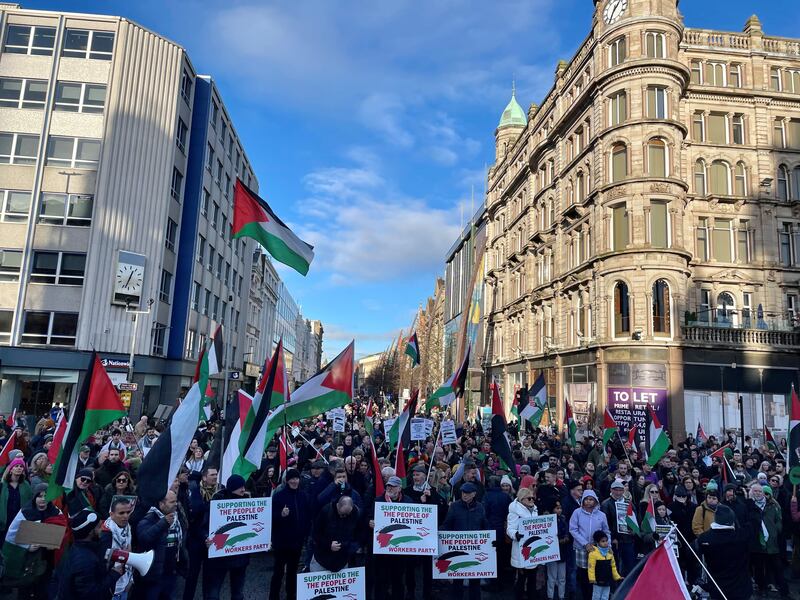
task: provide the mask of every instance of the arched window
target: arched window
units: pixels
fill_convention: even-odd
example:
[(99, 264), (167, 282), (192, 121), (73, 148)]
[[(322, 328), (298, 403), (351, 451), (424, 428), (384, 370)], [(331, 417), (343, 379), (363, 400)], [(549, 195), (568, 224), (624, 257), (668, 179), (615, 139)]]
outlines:
[(746, 196), (747, 192), (746, 177), (746, 170), (743, 162), (740, 161), (736, 163), (735, 175), (734, 190), (735, 196)]
[(614, 335), (617, 336), (630, 333), (630, 301), (628, 287), (626, 283), (619, 281), (614, 288)]
[(628, 172), (627, 167), (628, 158), (627, 147), (624, 143), (619, 142), (612, 145), (611, 156), (611, 171), (612, 175), (611, 180), (613, 182), (619, 181), (627, 177)]
[(664, 279), (659, 279), (652, 285), (652, 306), (653, 328), (654, 334), (670, 334), (671, 330), (670, 317), (670, 292), (668, 283)]
[(777, 198), (782, 200), (786, 200), (790, 197), (789, 180), (788, 170), (785, 165), (781, 165), (778, 167), (777, 178), (777, 186), (776, 190)]
[(706, 189), (706, 164), (702, 159), (698, 159), (695, 163), (694, 177), (695, 187), (695, 193), (699, 196), (704, 196), (707, 194)]
[(717, 305), (716, 320), (718, 324), (729, 327), (735, 325), (735, 301), (732, 295), (728, 292), (721, 292), (717, 298)]
[(666, 53), (665, 42), (665, 37), (663, 33), (654, 31), (647, 31), (645, 34), (645, 40), (646, 56), (653, 58), (664, 58)]
[(648, 170), (650, 175), (654, 177), (666, 177), (667, 173), (667, 151), (665, 142), (657, 137), (649, 141), (647, 145), (648, 157)]
[(793, 199), (800, 199), (800, 166), (794, 168), (792, 172), (791, 189)]
[(725, 161), (720, 160), (716, 160), (712, 162), (710, 170), (710, 194), (731, 195), (730, 167)]
[(567, 206), (571, 206), (573, 205), (575, 201), (575, 197), (573, 188), (571, 183), (567, 185)]
[(578, 171), (576, 178), (575, 192), (575, 196), (578, 202), (582, 202), (585, 197), (585, 190), (584, 175), (582, 171)]

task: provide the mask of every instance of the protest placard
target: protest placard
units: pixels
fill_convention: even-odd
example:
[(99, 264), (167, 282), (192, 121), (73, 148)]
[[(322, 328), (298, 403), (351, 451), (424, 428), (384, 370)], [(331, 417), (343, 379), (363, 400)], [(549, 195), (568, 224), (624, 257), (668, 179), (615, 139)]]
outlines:
[(386, 419), (383, 421), (383, 425), (384, 435), (388, 436), (391, 429), (393, 425), (396, 420), (396, 416), (395, 418), (390, 418)]
[(412, 418), (410, 426), (410, 439), (413, 441), (420, 441), (426, 439), (426, 419), (422, 418)]
[(345, 600), (358, 600), (366, 597), (365, 586), (365, 568), (346, 569), (338, 572), (321, 571), (297, 574), (297, 600), (321, 599), (330, 600), (340, 599)]
[(457, 437), (456, 433), (455, 424), (453, 420), (446, 420), (442, 422), (440, 427), (441, 443), (444, 445), (457, 443)]
[(526, 567), (560, 560), (560, 552), (557, 531), (557, 520), (556, 515), (545, 515), (526, 519), (519, 519), (518, 531), (523, 536), (518, 545), (517, 554), (517, 560)]
[(333, 415), (333, 424), (332, 428), (334, 432), (338, 432), (343, 433), (345, 429), (346, 418), (343, 409), (341, 413), (337, 412)]
[(628, 504), (625, 500), (615, 501), (617, 531), (620, 533), (629, 533), (626, 519), (627, 515), (627, 510)]
[(497, 578), (497, 553), (492, 544), (497, 534), (493, 529), (485, 531), (440, 531), (438, 535), (438, 554), (432, 558), (433, 568), (433, 579)]
[(423, 419), (425, 422), (425, 437), (427, 438), (431, 436), (433, 431), (434, 426), (434, 422), (433, 419), (429, 419), (425, 418), (427, 419)]
[(239, 499), (223, 500), (213, 500), (210, 505), (209, 536), (212, 542), (208, 549), (208, 557), (210, 558), (259, 552), (268, 550), (271, 539), (271, 498), (243, 498)]
[(374, 523), (373, 554), (382, 554), (435, 555), (438, 549), (437, 505), (375, 502)]

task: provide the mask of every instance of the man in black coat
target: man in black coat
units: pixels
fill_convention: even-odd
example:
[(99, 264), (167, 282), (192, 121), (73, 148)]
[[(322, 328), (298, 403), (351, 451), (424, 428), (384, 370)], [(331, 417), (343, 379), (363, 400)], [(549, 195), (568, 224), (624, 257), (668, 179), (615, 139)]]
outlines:
[(110, 568), (104, 556), (104, 550), (98, 539), (101, 522), (96, 513), (85, 507), (70, 519), (70, 525), (73, 535), (74, 541), (63, 563), (59, 566), (58, 585), (58, 597), (66, 599), (107, 600), (112, 598), (117, 581), (124, 572), (124, 566), (117, 564)]
[(310, 571), (339, 571), (348, 565), (358, 549), (357, 529), (360, 516), (351, 496), (341, 496), (336, 503), (329, 504), (322, 509), (314, 522), (312, 533), (312, 537), (314, 544), (314, 551)]
[[(705, 558), (706, 566), (728, 600), (747, 600), (751, 597), (753, 589), (749, 569), (747, 548), (751, 537), (750, 529), (746, 526), (737, 527), (734, 513), (727, 505), (719, 504), (715, 512), (714, 521), (710, 530), (698, 536), (698, 544), (700, 552)], [(705, 588), (714, 599), (723, 597), (713, 584), (709, 583)]]
[(398, 477), (393, 475), (386, 481), (384, 494), (375, 498), (374, 502), (368, 507), (368, 512), (366, 516), (367, 526), (370, 536), (367, 542), (367, 589), (374, 588), (374, 600), (384, 600), (388, 597), (392, 600), (402, 600), (405, 589), (404, 575), (408, 567), (409, 557), (396, 555), (373, 555), (374, 521), (375, 503), (412, 503), (412, 499), (403, 493), (402, 480)]
[[(460, 493), (461, 499), (451, 505), (441, 529), (443, 531), (469, 531), (486, 530), (490, 528), (483, 505), (476, 498), (479, 489), (473, 482), (466, 482), (461, 486)], [(468, 596), (471, 600), (481, 598), (480, 587), (480, 579), (468, 579)], [(463, 580), (452, 581), (452, 592), (455, 599), (463, 596)]]
[(286, 577), (286, 598), (296, 598), (296, 577), (303, 544), (310, 530), (311, 518), (311, 504), (307, 496), (300, 488), (300, 472), (291, 468), (286, 471), (285, 484), (272, 495), (272, 547), (275, 559), (273, 575), (270, 586), (269, 600), (279, 600), (283, 578)]
[(209, 517), (210, 501), (219, 490), (217, 468), (205, 465), (201, 472), (201, 481), (189, 481), (188, 486), (187, 506), (188, 530), (186, 536), (186, 547), (189, 559), (189, 564), (183, 596), (183, 600), (193, 600), (197, 584), (202, 568), (206, 564), (208, 555), (208, 547), (206, 541), (209, 535)]
[(177, 512), (178, 503), (176, 493), (170, 490), (156, 507), (151, 507), (147, 513), (138, 523), (136, 529), (136, 552), (154, 551), (153, 562), (147, 574), (135, 585), (140, 586), (143, 597), (149, 600), (172, 600), (177, 575), (176, 570), (184, 535)]

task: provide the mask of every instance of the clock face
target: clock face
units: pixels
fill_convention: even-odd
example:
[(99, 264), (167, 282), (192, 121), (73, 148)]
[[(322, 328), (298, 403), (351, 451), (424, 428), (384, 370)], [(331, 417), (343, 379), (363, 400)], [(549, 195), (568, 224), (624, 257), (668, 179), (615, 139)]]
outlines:
[(140, 295), (142, 290), (144, 270), (142, 266), (123, 263), (119, 263), (115, 278), (115, 292), (120, 294), (135, 295)]
[(623, 13), (626, 9), (628, 4), (628, 0), (608, 0), (608, 1), (604, 10), (604, 20), (606, 24), (611, 24), (617, 20)]

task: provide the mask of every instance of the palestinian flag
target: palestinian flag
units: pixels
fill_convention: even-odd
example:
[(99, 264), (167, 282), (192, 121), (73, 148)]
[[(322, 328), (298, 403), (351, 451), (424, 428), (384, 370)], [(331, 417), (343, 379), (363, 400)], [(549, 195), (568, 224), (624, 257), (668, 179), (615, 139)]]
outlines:
[[(245, 480), (255, 471), (260, 468), (265, 448), (272, 438), (268, 431), (269, 427), (269, 415), (289, 401), (288, 382), (285, 369), (283, 347), (281, 338), (276, 346), (272, 358), (266, 365), (253, 401), (240, 442), (240, 455), (233, 469), (234, 473), (242, 476)], [(284, 411), (282, 423), (275, 423), (279, 427), (286, 424), (288, 420)]]
[(506, 431), (506, 423), (505, 414), (499, 392), (499, 388), (497, 384), (492, 384), (492, 410), (491, 425), (490, 442), (492, 450), (500, 459), (505, 468), (516, 476), (516, 466), (510, 446), (509, 440)]
[(93, 352), (88, 369), (78, 396), (73, 404), (48, 486), (46, 498), (52, 500), (60, 496), (65, 489), (71, 490), (76, 476), (79, 452), (81, 444), (98, 430), (125, 416), (126, 412), (117, 391), (100, 361), (97, 352)]
[(138, 489), (137, 493), (144, 506), (155, 506), (165, 495), (172, 485), (182, 464), (184, 463), (187, 450), (195, 434), (199, 421), (199, 411), (203, 396), (199, 381), (195, 381), (173, 414), (169, 426), (157, 439), (143, 460), (137, 472)]
[(643, 517), (641, 528), (641, 534), (651, 533), (655, 532), (656, 523), (655, 514), (654, 503), (652, 498), (650, 498), (647, 505), (647, 509)]
[(527, 406), (520, 412), (522, 419), (530, 422), (533, 427), (538, 427), (544, 414), (544, 411), (547, 405), (547, 392), (544, 374), (542, 372), (527, 393)]
[(56, 427), (53, 440), (50, 448), (48, 451), (48, 460), (51, 464), (55, 464), (60, 450), (63, 443), (63, 439), (67, 428), (67, 421), (65, 412), (61, 410), (56, 423)]
[(629, 531), (639, 536), (641, 533), (640, 529), (633, 506), (632, 502), (626, 502), (627, 507), (627, 511), (625, 521)]
[(664, 455), (669, 447), (670, 442), (660, 423), (656, 414), (651, 405), (648, 405), (647, 421), (648, 421), (647, 437), (648, 447), (648, 465), (655, 466), (663, 455)]
[(233, 547), (249, 539), (257, 536), (258, 534), (250, 530), (249, 524), (244, 521), (233, 521), (225, 524), (210, 535), (211, 542), (215, 547), (216, 550), (220, 550)]
[(704, 443), (708, 442), (708, 437), (702, 426), (702, 424), (698, 421), (697, 431), (695, 437), (696, 441)]
[[(9, 434), (8, 438), (2, 449), (0, 452), (0, 467), (5, 467), (9, 462), (9, 455), (11, 451), (15, 449), (15, 440), (16, 436), (14, 431), (12, 430)], [(54, 442), (51, 447), (55, 447), (55, 442)]]
[(233, 238), (248, 237), (253, 238), (273, 256), (277, 261), (287, 265), (305, 276), (314, 257), (313, 247), (296, 236), (274, 213), (266, 202), (237, 178), (234, 193)]
[(478, 560), (473, 554), (462, 551), (451, 551), (443, 554), (434, 559), (434, 565), (439, 573), (456, 572), (460, 570), (467, 569), (481, 564), (482, 561)]
[(298, 421), (325, 413), (331, 409), (341, 407), (353, 401), (354, 346), (352, 341), (345, 349), (319, 372), (306, 381), (303, 385), (292, 393), (290, 401), (275, 408), (269, 416), (269, 423), (265, 439), (267, 444), (278, 429), (286, 423)]
[(379, 530), (376, 537), (379, 547), (384, 548), (390, 546), (397, 547), (406, 544), (421, 541), (422, 538), (417, 531), (412, 529), (409, 525), (401, 524), (392, 524)]
[(426, 409), (430, 410), (435, 407), (445, 408), (454, 402), (456, 398), (460, 397), (464, 394), (470, 356), (471, 347), (469, 345), (467, 350), (459, 367), (442, 386), (427, 398), (426, 403)]
[[(519, 411), (521, 396), (522, 388), (515, 391), (514, 397), (510, 411), (511, 416), (519, 418)], [(526, 399), (526, 406), (527, 404), (527, 397)]]
[(410, 423), (417, 410), (419, 389), (414, 389), (402, 412), (392, 425), (389, 433), (390, 443), (390, 447), (396, 447), (395, 474), (402, 480), (405, 486), (406, 481), (406, 453), (412, 445), (411, 438), (411, 430)]
[(565, 417), (564, 421), (565, 427), (565, 437), (569, 440), (569, 444), (574, 448), (576, 444), (577, 426), (574, 418), (570, 403), (566, 400), (565, 405)]
[(791, 476), (791, 468), (800, 467), (800, 457), (797, 455), (800, 448), (800, 399), (792, 383), (791, 390), (790, 418), (788, 434), (789, 458), (790, 474)]
[(225, 413), (226, 423), (226, 439), (224, 443), (224, 449), (219, 474), (219, 481), (226, 482), (233, 472), (235, 464), (239, 458), (242, 434), (246, 426), (246, 420), (250, 412), (254, 398), (241, 389), (237, 393), (237, 398), (230, 403)]
[(18, 409), (14, 408), (11, 414), (6, 421), (7, 426), (11, 429), (15, 428), (17, 410)]
[(638, 563), (624, 579), (614, 593), (613, 600), (651, 600), (655, 597), (661, 600), (690, 600), (690, 596), (685, 584), (672, 544), (672, 540), (667, 536), (664, 542)]
[(765, 425), (764, 429), (765, 437), (765, 442), (769, 449), (777, 452), (778, 448), (772, 433), (769, 428)]
[(375, 488), (375, 498), (384, 495), (384, 486), (380, 467), (375, 447), (374, 436), (374, 421), (373, 402), (371, 398), (365, 416), (364, 427), (370, 440), (370, 452), (372, 460), (372, 466), (374, 474)]
[(618, 427), (608, 407), (606, 407), (604, 414), (603, 447), (605, 447), (618, 431)]
[(200, 420), (206, 420), (210, 418), (211, 414), (210, 402), (214, 395), (211, 387), (210, 378), (223, 370), (223, 340), (222, 325), (219, 325), (210, 340), (208, 348), (202, 348), (196, 367), (194, 381), (199, 381), (202, 395), (199, 417)]
[(416, 331), (407, 340), (405, 349), (404, 353), (411, 358), (412, 362), (412, 367), (420, 365), (420, 354), (418, 341)]
[(540, 553), (547, 550), (550, 546), (541, 535), (530, 535), (528, 538), (521, 542), (520, 551), (523, 557), (526, 562)]
[(635, 448), (636, 437), (637, 431), (637, 426), (633, 425), (630, 429), (628, 433), (628, 443), (631, 448)]

